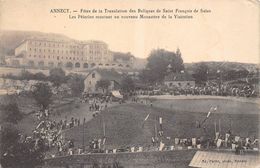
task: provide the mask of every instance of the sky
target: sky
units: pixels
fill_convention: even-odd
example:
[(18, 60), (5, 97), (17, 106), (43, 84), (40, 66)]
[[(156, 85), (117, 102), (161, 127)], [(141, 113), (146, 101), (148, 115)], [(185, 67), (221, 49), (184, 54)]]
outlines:
[[(181, 51), (184, 62), (215, 61), (223, 61), (253, 63), (259, 63), (260, 38), (259, 1), (255, 0), (150, 0), (68, 0), (0, 0), (0, 29), (5, 30), (14, 30), (37, 31), (49, 33), (56, 33), (63, 34), (71, 38), (78, 40), (101, 40), (107, 43), (111, 51), (130, 52), (137, 57), (146, 58), (153, 49), (162, 48), (171, 51), (176, 51), (177, 47)], [(67, 8), (71, 10), (91, 9), (144, 9), (157, 10), (155, 9), (183, 10), (206, 9), (212, 11), (209, 13), (202, 13), (200, 12), (192, 14), (194, 19), (117, 19), (69, 19), (68, 14), (57, 14), (50, 13), (50, 9)], [(191, 15), (183, 13), (180, 15)]]

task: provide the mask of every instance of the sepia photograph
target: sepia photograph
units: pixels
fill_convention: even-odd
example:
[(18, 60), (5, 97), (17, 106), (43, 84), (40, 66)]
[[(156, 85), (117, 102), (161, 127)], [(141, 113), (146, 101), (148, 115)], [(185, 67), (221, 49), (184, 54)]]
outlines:
[(260, 0), (254, 0), (98, 0), (0, 0), (0, 168), (260, 168), (259, 141), (260, 115)]

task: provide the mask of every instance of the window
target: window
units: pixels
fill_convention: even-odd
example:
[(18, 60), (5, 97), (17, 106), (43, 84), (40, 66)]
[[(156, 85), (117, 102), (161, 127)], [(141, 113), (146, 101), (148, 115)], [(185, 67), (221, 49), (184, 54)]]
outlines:
[(95, 73), (92, 73), (92, 78), (95, 78)]
[(190, 84), (188, 81), (187, 85), (189, 86)]

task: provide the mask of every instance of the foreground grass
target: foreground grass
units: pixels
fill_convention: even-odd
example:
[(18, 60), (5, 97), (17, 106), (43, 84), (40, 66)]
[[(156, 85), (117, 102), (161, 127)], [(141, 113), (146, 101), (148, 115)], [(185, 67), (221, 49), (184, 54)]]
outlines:
[[(182, 138), (203, 137), (214, 137), (214, 121), (218, 123), (219, 119), (221, 123), (221, 133), (223, 134), (231, 129), (232, 133), (244, 137), (258, 137), (258, 114), (222, 113), (213, 113), (205, 123), (206, 131), (202, 128), (196, 128), (196, 121), (201, 121), (208, 115), (204, 112), (196, 112), (172, 110), (160, 107), (152, 107), (140, 104), (124, 104), (120, 106), (109, 108), (109, 110), (103, 112), (98, 116), (87, 123), (84, 128), (84, 143), (85, 145), (94, 138), (103, 138), (103, 123), (105, 123), (105, 132), (107, 139), (106, 144), (108, 148), (116, 148), (137, 145), (147, 146), (151, 145), (151, 137), (154, 136), (154, 129), (155, 123), (159, 129), (158, 117), (163, 117), (163, 123), (164, 137), (171, 137), (171, 140), (164, 139), (164, 142), (169, 143), (173, 143), (173, 138), (176, 137)], [(66, 138), (73, 139), (75, 140), (76, 145), (82, 146), (83, 140), (83, 127), (77, 127), (65, 132)], [(151, 114), (150, 116), (143, 126), (143, 121), (144, 119), (151, 110)], [(185, 102), (182, 106), (186, 106)]]

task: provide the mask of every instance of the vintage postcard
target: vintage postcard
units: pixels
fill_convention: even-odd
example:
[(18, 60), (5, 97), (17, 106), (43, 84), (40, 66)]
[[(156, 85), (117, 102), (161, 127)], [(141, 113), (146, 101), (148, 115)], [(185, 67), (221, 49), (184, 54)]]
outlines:
[(260, 88), (259, 78), (260, 44), (260, 1), (254, 0), (89, 0), (0, 0), (0, 168), (209, 168), (260, 168), (259, 144)]

